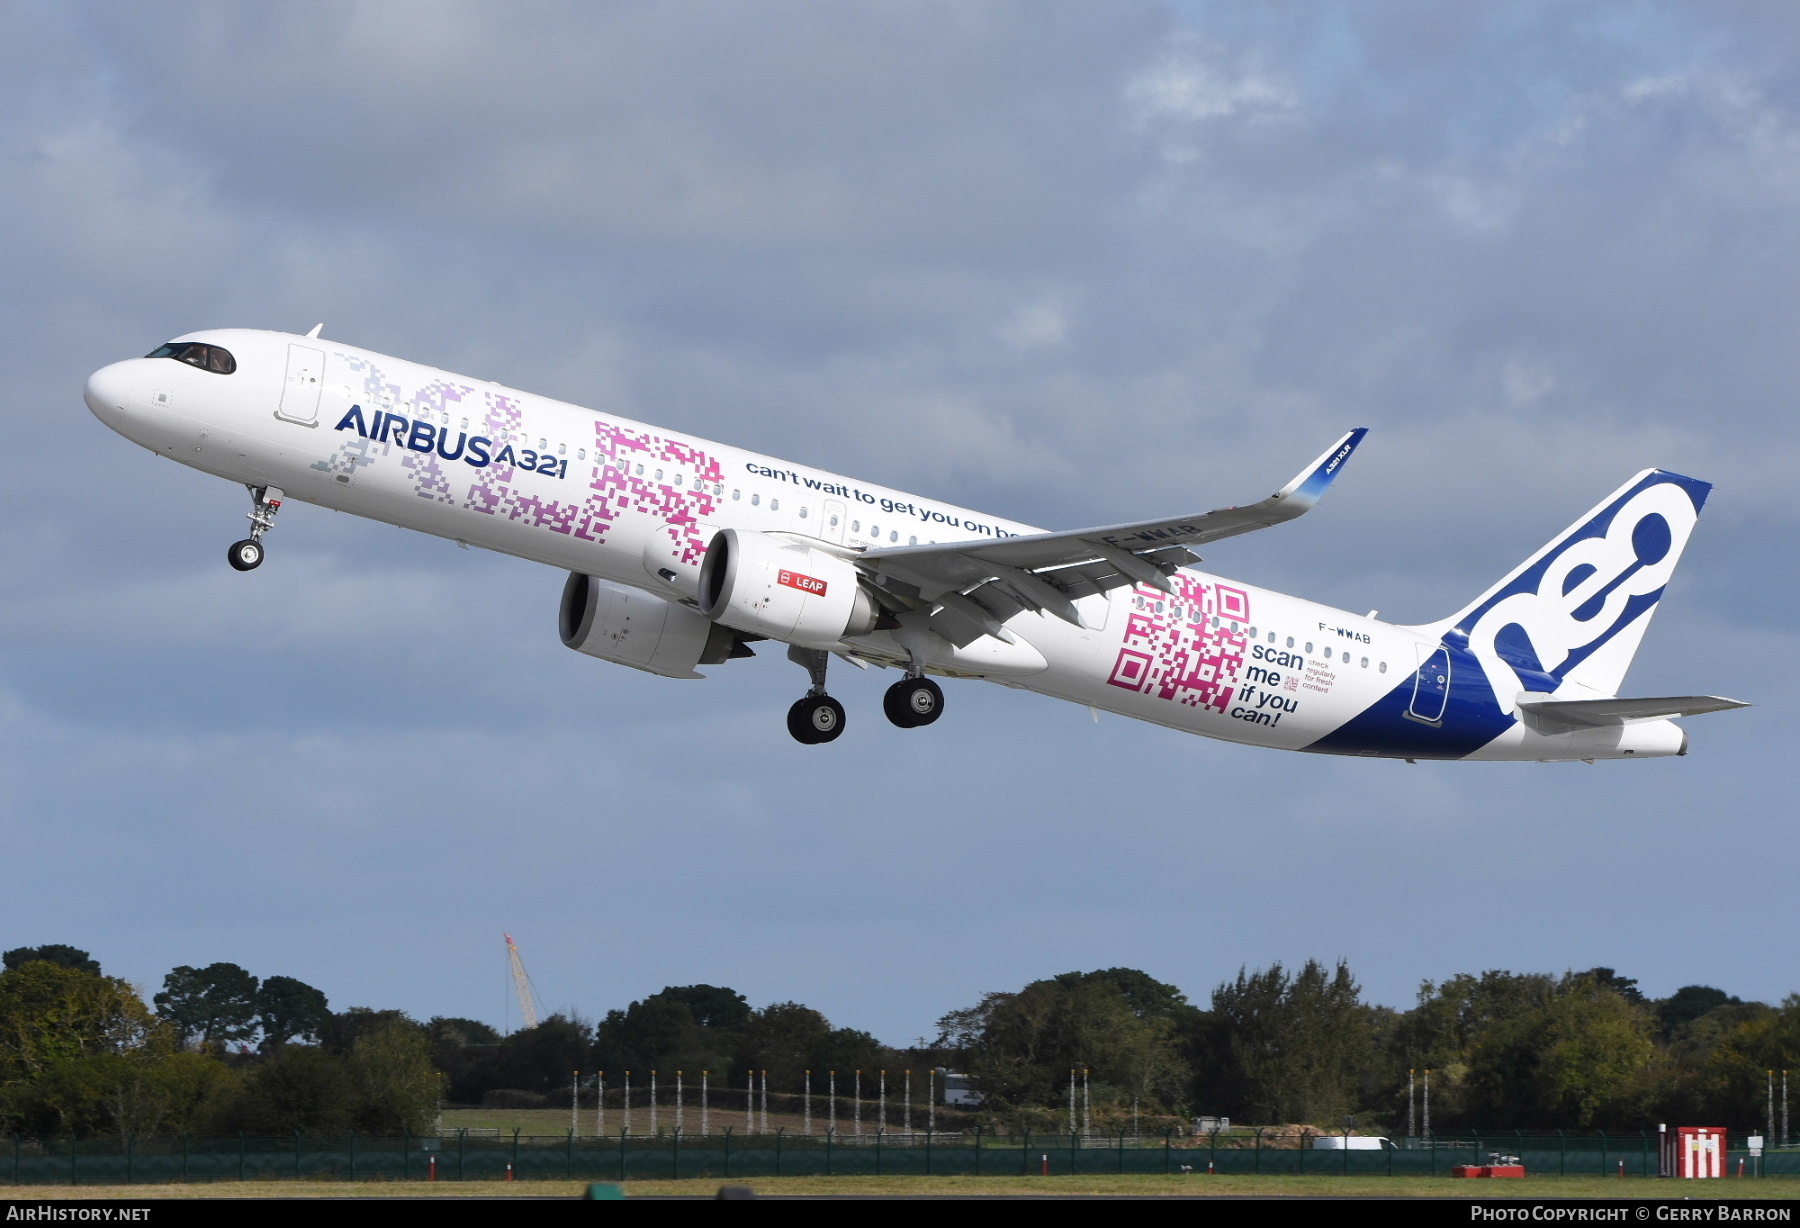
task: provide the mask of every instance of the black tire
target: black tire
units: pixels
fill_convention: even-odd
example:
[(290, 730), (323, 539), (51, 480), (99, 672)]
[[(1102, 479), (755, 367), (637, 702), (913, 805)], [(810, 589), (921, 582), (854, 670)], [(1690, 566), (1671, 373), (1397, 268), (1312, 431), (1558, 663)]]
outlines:
[(245, 539), (234, 543), (228, 549), (228, 561), (231, 567), (240, 572), (250, 571), (260, 566), (264, 558), (264, 550), (260, 543), (250, 539)]
[(892, 686), (884, 693), (883, 704), (884, 712), (890, 722), (901, 728), (915, 728), (931, 724), (941, 715), (945, 701), (940, 687), (929, 678), (921, 677), (914, 679), (903, 679)]
[(841, 734), (845, 721), (845, 710), (838, 701), (828, 696), (804, 697), (790, 708), (787, 720), (790, 735), (803, 744), (812, 745), (830, 742)]

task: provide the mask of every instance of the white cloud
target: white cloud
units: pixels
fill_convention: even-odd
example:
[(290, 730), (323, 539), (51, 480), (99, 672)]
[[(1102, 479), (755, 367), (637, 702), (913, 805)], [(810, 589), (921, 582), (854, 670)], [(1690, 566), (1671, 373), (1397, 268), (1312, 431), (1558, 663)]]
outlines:
[(1022, 349), (1033, 349), (1060, 344), (1066, 339), (1069, 328), (1068, 312), (1060, 301), (1046, 298), (1023, 306), (997, 331), (1002, 340)]
[(1137, 122), (1146, 124), (1167, 121), (1194, 123), (1233, 118), (1267, 119), (1296, 118), (1302, 104), (1299, 95), (1288, 83), (1261, 69), (1240, 63), (1228, 64), (1220, 48), (1184, 31), (1173, 36), (1168, 52), (1126, 84), (1125, 97)]

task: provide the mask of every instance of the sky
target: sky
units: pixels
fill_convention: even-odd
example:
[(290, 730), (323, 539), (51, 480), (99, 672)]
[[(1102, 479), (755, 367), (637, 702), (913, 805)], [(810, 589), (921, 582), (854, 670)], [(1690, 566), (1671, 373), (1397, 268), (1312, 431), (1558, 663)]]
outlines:
[[(1370, 1000), (1406, 1008), (1423, 982), (1466, 971), (1616, 968), (1658, 997), (1693, 982), (1772, 1002), (1800, 989), (1792, 946), (1796, 770), (1795, 407), (1800, 387), (1800, 11), (1766, 4), (906, 2), (818, 3), (0, 3), (0, 419), (10, 458), (0, 513), (0, 947), (70, 942), (151, 992), (171, 966), (224, 961), (317, 984), (333, 1002), (516, 1024), (500, 935), (516, 938), (545, 1005), (593, 1017), (672, 984), (718, 983), (907, 1045), (983, 994), (1076, 968), (1139, 967), (1201, 1001), (1241, 967), (1346, 959)], [(249, 505), (242, 489), (154, 457), (97, 423), (80, 401), (87, 372), (199, 327), (311, 328), (331, 338), (1055, 529), (1176, 515), (1262, 497), (1353, 425), (1372, 433), (1322, 505), (1299, 522), (1210, 547), (1207, 570), (1406, 623), (1451, 613), (1641, 468), (1660, 465), (1717, 485), (1625, 688), (1627, 694), (1727, 694), (1757, 706), (1691, 720), (1687, 758), (1584, 766), (1354, 761), (1234, 747), (977, 682), (954, 682), (936, 726), (899, 732), (879, 717), (880, 672), (833, 671), (851, 722), (827, 748), (792, 743), (782, 717), (806, 679), (773, 651), (679, 683), (569, 653), (554, 632), (561, 573), (304, 505), (285, 508), (257, 573), (225, 566)]]

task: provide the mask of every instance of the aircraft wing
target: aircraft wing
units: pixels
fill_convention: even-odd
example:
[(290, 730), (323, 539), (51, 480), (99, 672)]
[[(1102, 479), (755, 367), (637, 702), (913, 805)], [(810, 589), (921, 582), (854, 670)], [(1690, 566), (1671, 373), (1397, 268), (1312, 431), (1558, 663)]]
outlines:
[(985, 633), (1011, 639), (1001, 625), (1022, 609), (1042, 610), (1082, 626), (1074, 600), (1140, 582), (1169, 592), (1167, 574), (1199, 558), (1188, 548), (1296, 519), (1314, 506), (1366, 434), (1366, 427), (1350, 431), (1278, 492), (1256, 503), (1177, 518), (1017, 537), (866, 550), (857, 557), (858, 564), (877, 586), (905, 607), (932, 604), (931, 627), (962, 645)]
[(1631, 721), (1692, 715), (1748, 707), (1748, 703), (1718, 696), (1684, 696), (1655, 698), (1618, 698), (1591, 700), (1545, 700), (1519, 703), (1519, 708), (1534, 715), (1565, 724), (1592, 727), (1619, 725)]

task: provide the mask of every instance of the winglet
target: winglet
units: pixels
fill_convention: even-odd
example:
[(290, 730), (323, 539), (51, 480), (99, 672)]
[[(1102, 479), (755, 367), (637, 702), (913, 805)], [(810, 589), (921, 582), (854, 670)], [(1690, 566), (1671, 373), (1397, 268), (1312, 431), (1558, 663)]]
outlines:
[(308, 339), (318, 339), (322, 330), (323, 322), (319, 322), (310, 331), (305, 334)]
[(1341, 471), (1344, 465), (1367, 433), (1369, 428), (1355, 428), (1345, 435), (1276, 494), (1275, 499), (1293, 505), (1296, 515), (1314, 506)]

